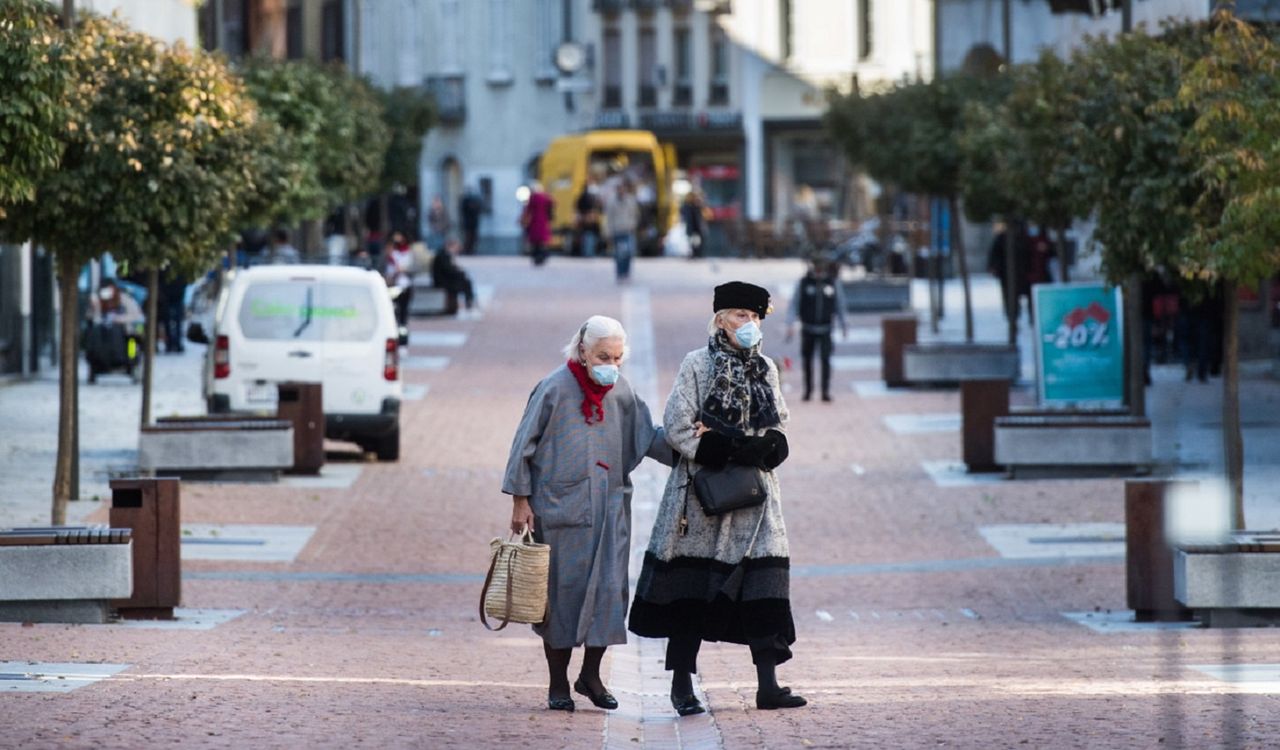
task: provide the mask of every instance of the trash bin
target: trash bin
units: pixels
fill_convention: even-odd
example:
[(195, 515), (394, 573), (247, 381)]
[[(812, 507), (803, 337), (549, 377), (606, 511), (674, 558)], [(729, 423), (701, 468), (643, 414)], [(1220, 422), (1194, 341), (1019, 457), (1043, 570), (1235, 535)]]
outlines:
[(914, 314), (883, 315), (881, 319), (882, 333), (881, 349), (882, 355), (882, 376), (886, 386), (894, 387), (907, 385), (904, 369), (904, 350), (906, 346), (916, 343), (918, 322)]
[(1174, 593), (1174, 552), (1165, 534), (1167, 500), (1175, 488), (1193, 489), (1199, 485), (1196, 480), (1161, 479), (1130, 479), (1125, 482), (1126, 589), (1128, 607), (1135, 611), (1135, 620), (1139, 622), (1191, 621), (1193, 613), (1176, 600)]
[(961, 381), (962, 445), (962, 456), (969, 472), (986, 472), (995, 471), (999, 468), (994, 461), (994, 423), (996, 418), (1010, 415), (1010, 383), (1009, 379), (977, 379)]
[(179, 480), (175, 478), (128, 478), (111, 480), (112, 502), (108, 518), (112, 528), (128, 528), (132, 530), (133, 594), (129, 599), (116, 600), (112, 603), (123, 617), (146, 619), (172, 619), (174, 608), (180, 605), (181, 592), (180, 523)]
[(317, 474), (325, 463), (324, 444), (325, 422), (323, 408), (321, 383), (309, 382), (287, 381), (278, 384), (278, 418), (293, 423), (294, 461), (292, 468), (286, 474)]

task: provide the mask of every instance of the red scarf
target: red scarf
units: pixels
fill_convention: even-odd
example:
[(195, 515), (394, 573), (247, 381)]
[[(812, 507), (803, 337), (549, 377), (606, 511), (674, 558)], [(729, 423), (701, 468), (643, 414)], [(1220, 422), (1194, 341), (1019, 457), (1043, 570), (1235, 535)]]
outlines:
[(585, 366), (577, 361), (569, 360), (567, 364), (570, 371), (577, 381), (584, 395), (582, 410), (588, 424), (592, 423), (593, 417), (598, 415), (597, 422), (603, 422), (605, 418), (602, 402), (605, 395), (612, 389), (612, 385), (600, 385), (591, 379)]

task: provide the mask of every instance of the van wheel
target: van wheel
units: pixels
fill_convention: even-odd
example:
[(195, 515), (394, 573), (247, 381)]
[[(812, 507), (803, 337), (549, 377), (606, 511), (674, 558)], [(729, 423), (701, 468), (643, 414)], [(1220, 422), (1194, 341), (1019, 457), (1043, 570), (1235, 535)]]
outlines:
[(381, 438), (374, 444), (374, 451), (379, 461), (398, 461), (400, 450), (400, 436), (399, 429), (397, 428)]

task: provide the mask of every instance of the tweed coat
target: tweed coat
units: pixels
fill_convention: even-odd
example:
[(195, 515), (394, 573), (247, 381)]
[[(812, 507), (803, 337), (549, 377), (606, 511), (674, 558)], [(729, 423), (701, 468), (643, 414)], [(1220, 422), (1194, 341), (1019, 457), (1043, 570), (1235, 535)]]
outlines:
[[(790, 644), (795, 642), (794, 622), (790, 608), (789, 548), (782, 512), (780, 487), (774, 471), (764, 471), (769, 496), (764, 504), (709, 518), (693, 495), (691, 477), (702, 468), (693, 462), (701, 439), (695, 435), (703, 404), (713, 383), (712, 356), (706, 347), (688, 354), (682, 363), (663, 416), (668, 441), (682, 457), (667, 483), (637, 585), (628, 623), (629, 631), (645, 637), (691, 636), (704, 640), (748, 644), (754, 653), (771, 653), (775, 664), (791, 659)], [(776, 366), (768, 360), (767, 382), (772, 391), (780, 420), (772, 429), (781, 430), (789, 416), (780, 391)], [(681, 518), (685, 519), (688, 529), (681, 534)], [(749, 431), (752, 435), (763, 434), (767, 429)]]
[[(749, 508), (715, 517), (707, 517), (692, 494), (691, 478), (701, 467), (693, 462), (700, 440), (695, 434), (703, 403), (711, 387), (713, 367), (709, 350), (705, 347), (689, 353), (684, 358), (666, 405), (664, 419), (667, 440), (684, 460), (670, 473), (647, 551), (660, 560), (669, 561), (677, 557), (708, 558), (734, 565), (749, 555), (753, 558), (790, 556), (782, 512), (780, 484), (774, 471), (764, 472), (769, 495), (768, 502), (757, 508)], [(768, 367), (767, 380), (773, 392), (781, 422), (775, 429), (782, 431), (789, 416), (780, 388), (776, 364), (766, 356)], [(681, 515), (687, 518), (687, 534), (678, 533)], [(748, 430), (747, 435), (763, 435), (766, 429)], [(760, 526), (754, 546), (750, 544), (758, 522)]]
[(513, 442), (502, 486), (505, 494), (528, 496), (535, 518), (535, 539), (551, 545), (548, 621), (534, 628), (553, 649), (585, 645), (595, 647), (625, 643), (630, 545), (630, 507), (632, 488), (629, 475), (647, 455), (670, 466), (673, 456), (661, 428), (654, 425), (648, 408), (622, 376), (603, 398), (604, 420), (587, 424), (582, 408), (583, 391), (566, 364), (544, 378), (533, 390)]

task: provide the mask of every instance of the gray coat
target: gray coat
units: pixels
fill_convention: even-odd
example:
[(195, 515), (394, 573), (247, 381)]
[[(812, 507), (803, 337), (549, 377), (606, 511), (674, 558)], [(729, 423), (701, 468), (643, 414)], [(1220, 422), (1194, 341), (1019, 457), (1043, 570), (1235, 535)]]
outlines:
[[(665, 563), (677, 557), (704, 558), (735, 565), (746, 557), (789, 557), (789, 549), (782, 512), (780, 487), (775, 471), (764, 472), (769, 496), (764, 506), (743, 509), (715, 517), (705, 516), (689, 487), (691, 475), (701, 468), (692, 461), (699, 443), (694, 425), (699, 419), (702, 405), (711, 386), (712, 368), (710, 352), (705, 346), (688, 354), (682, 363), (666, 405), (664, 423), (668, 441), (684, 459), (669, 477), (647, 551)], [(769, 359), (768, 378), (782, 423), (776, 429), (781, 430), (790, 416), (780, 390), (777, 368)], [(687, 534), (678, 533), (681, 515), (687, 516)], [(759, 531), (754, 546), (751, 541), (758, 524)], [(767, 430), (755, 430), (747, 434), (762, 434)]]
[(535, 538), (552, 546), (549, 582), (549, 616), (547, 622), (534, 628), (553, 649), (584, 645), (598, 647), (626, 643), (625, 615), (628, 602), (628, 566), (630, 550), (630, 474), (647, 455), (670, 466), (672, 455), (661, 428), (654, 426), (648, 408), (622, 376), (603, 399), (604, 421), (587, 424), (582, 408), (583, 392), (566, 364), (544, 378), (532, 392), (513, 442), (502, 486), (503, 493), (528, 496), (535, 518)]

